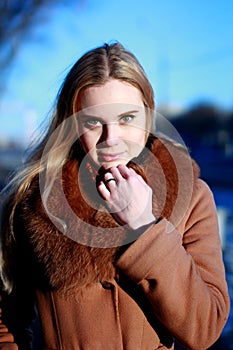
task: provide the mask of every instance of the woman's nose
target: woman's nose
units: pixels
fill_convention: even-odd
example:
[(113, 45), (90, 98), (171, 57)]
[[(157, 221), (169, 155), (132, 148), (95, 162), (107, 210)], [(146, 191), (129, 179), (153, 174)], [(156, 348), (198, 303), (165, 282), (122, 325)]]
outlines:
[(120, 135), (120, 131), (119, 126), (115, 123), (108, 123), (110, 124), (105, 124), (103, 127), (103, 133), (102, 138), (104, 143), (108, 146), (113, 146), (118, 144), (119, 143)]

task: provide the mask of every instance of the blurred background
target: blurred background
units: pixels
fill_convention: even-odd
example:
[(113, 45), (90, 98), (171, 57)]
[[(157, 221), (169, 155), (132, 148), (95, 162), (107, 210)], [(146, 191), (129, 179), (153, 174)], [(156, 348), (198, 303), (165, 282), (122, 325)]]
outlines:
[[(193, 158), (197, 160), (201, 168), (201, 176), (209, 185), (213, 191), (217, 206), (224, 259), (231, 300), (233, 299), (233, 1), (229, 0), (216, 1), (206, 0), (189, 1), (185, 0), (147, 0), (141, 1), (125, 0), (0, 0), (0, 67), (1, 71), (0, 88), (0, 185), (1, 189), (7, 182), (9, 174), (16, 170), (23, 160), (25, 151), (46, 121), (61, 83), (72, 64), (85, 52), (91, 48), (117, 40), (135, 54), (145, 69), (154, 89), (158, 111), (172, 123), (181, 135)], [(232, 312), (219, 340), (211, 349), (233, 349), (233, 314)]]

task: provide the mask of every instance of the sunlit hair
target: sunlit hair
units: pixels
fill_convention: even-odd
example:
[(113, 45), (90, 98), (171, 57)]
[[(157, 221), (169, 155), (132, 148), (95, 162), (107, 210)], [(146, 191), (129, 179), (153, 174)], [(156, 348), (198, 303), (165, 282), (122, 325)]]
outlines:
[[(15, 210), (29, 188), (34, 178), (46, 171), (46, 179), (43, 194), (45, 202), (56, 175), (57, 170), (75, 153), (77, 156), (82, 150), (79, 142), (72, 143), (76, 138), (77, 126), (77, 122), (76, 118), (70, 118), (71, 124), (62, 123), (69, 117), (76, 114), (80, 108), (79, 104), (80, 96), (86, 88), (105, 84), (110, 79), (117, 79), (129, 83), (138, 89), (141, 93), (142, 99), (145, 106), (149, 111), (154, 110), (154, 99), (153, 90), (149, 81), (142, 67), (134, 55), (123, 47), (120, 43), (107, 44), (89, 51), (82, 56), (73, 66), (67, 75), (57, 97), (56, 106), (47, 130), (42, 137), (38, 145), (31, 154), (23, 169), (19, 172), (10, 183), (5, 190), (9, 192), (8, 198), (2, 206), (1, 231), (0, 271), (4, 287), (9, 292), (12, 287), (9, 270), (10, 261), (9, 248), (14, 246), (14, 232), (13, 223)], [(147, 113), (147, 129), (149, 133), (153, 128), (153, 113)], [(69, 153), (66, 152), (69, 145), (71, 148)], [(51, 136), (56, 132), (56, 137)], [(7, 245), (7, 249), (3, 248)]]

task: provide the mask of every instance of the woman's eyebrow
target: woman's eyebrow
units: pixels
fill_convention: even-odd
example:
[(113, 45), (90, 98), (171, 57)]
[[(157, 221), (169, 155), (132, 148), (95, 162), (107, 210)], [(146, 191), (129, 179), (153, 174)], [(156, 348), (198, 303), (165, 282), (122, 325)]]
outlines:
[(78, 118), (83, 119), (102, 119), (100, 120), (104, 119), (100, 116), (95, 115), (91, 114), (87, 114), (83, 113), (79, 115)]
[(118, 115), (118, 117), (120, 117), (131, 114), (139, 113), (139, 110), (128, 110), (130, 111), (125, 111)]

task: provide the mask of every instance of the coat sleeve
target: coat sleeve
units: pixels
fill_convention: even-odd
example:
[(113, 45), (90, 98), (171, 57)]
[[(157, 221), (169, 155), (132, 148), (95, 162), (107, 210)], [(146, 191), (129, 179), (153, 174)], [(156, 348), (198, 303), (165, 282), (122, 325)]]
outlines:
[(229, 299), (222, 256), (222, 252), (218, 230), (217, 214), (213, 196), (208, 186), (203, 181), (199, 180), (186, 217), (183, 232), (178, 231), (164, 218), (148, 229), (121, 255), (116, 264), (120, 271), (133, 281), (140, 285), (156, 316), (178, 341), (190, 349), (205, 349), (212, 345), (220, 335), (229, 314)]

